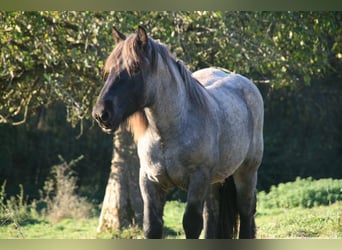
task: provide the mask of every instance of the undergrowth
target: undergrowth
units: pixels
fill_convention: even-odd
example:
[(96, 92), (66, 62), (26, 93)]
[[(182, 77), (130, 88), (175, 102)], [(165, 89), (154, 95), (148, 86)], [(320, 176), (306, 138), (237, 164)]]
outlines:
[(310, 208), (323, 205), (330, 205), (338, 201), (342, 201), (342, 180), (327, 179), (323, 179), (315, 180), (310, 177), (304, 179), (298, 177), (294, 182), (282, 183), (276, 186), (272, 186), (269, 193), (263, 191), (259, 192), (258, 197), (258, 208), (262, 209), (285, 208), (296, 208), (294, 207)]
[(0, 226), (5, 226), (10, 224), (14, 226), (19, 238), (25, 238), (25, 234), (22, 232), (21, 228), (23, 225), (32, 224), (48, 220), (55, 223), (67, 218), (87, 218), (91, 213), (94, 206), (84, 198), (77, 195), (76, 174), (72, 171), (72, 167), (84, 157), (81, 156), (67, 163), (60, 154), (59, 157), (61, 163), (56, 165), (51, 168), (50, 176), (48, 177), (42, 190), (40, 190), (40, 198), (33, 200), (29, 204), (27, 196), (25, 198), (23, 186), (19, 184), (19, 194), (15, 196), (7, 197), (6, 192), (6, 179), (2, 184), (0, 191)]
[(39, 216), (37, 212), (36, 206), (36, 202), (33, 202), (29, 205), (26, 198), (25, 200), (23, 185), (19, 185), (20, 190), (18, 195), (9, 197), (6, 197), (6, 190), (5, 192), (6, 184), (6, 180), (1, 184), (0, 195), (0, 226), (4, 226), (12, 224), (16, 230), (17, 234), (19, 238), (25, 238), (25, 237), (21, 229), (21, 225), (24, 224), (31, 223), (38, 220)]

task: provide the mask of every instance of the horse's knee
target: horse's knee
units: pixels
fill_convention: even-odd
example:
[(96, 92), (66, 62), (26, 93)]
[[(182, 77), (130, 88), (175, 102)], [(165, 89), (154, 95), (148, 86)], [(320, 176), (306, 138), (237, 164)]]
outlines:
[(203, 228), (203, 219), (202, 215), (204, 202), (207, 196), (207, 193), (210, 186), (209, 179), (209, 174), (206, 168), (202, 168), (194, 172), (191, 176), (188, 188), (187, 205), (185, 213), (183, 219), (183, 225), (185, 232), (187, 238), (198, 238)]
[(243, 216), (248, 217), (254, 216), (254, 215), (256, 212), (256, 196), (255, 194), (251, 194), (247, 196), (238, 196), (238, 201), (237, 201), (239, 213)]

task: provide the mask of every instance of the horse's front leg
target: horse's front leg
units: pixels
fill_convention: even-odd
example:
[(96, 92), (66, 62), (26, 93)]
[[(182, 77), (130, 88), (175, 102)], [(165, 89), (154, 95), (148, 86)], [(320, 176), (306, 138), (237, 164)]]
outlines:
[(162, 238), (163, 234), (163, 211), (166, 200), (166, 192), (162, 190), (158, 183), (153, 182), (148, 179), (145, 172), (141, 171), (140, 174), (140, 188), (143, 200), (144, 206), (144, 214), (143, 225), (144, 237), (148, 239), (155, 239)]
[(203, 210), (203, 206), (209, 187), (209, 176), (208, 172), (202, 169), (199, 169), (193, 173), (190, 177), (188, 189), (187, 200), (187, 204), (185, 213), (183, 217), (183, 227), (185, 231), (186, 238), (198, 238), (203, 228), (203, 216), (202, 214)]
[(204, 235), (206, 239), (211, 239), (222, 238), (222, 237), (219, 233), (219, 222), (218, 224), (220, 209), (220, 189), (222, 184), (221, 183), (218, 183), (210, 185), (206, 199), (204, 203), (203, 217), (204, 221)]

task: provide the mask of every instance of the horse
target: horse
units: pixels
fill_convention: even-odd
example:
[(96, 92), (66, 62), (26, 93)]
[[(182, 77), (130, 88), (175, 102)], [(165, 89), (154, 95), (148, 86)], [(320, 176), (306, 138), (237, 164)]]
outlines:
[(256, 238), (255, 220), (257, 171), (262, 160), (263, 150), (263, 99), (257, 87), (244, 76), (225, 72), (216, 68), (207, 68), (191, 73), (184, 64), (172, 54), (166, 45), (150, 37), (144, 27), (139, 26), (136, 32), (127, 36), (113, 27), (112, 32), (115, 43), (115, 47), (105, 62), (104, 67), (107, 77), (103, 87), (93, 108), (92, 115), (104, 132), (112, 133), (127, 121), (136, 141), (140, 165), (139, 176), (139, 185), (143, 201), (143, 230), (145, 238), (163, 238), (163, 210), (168, 192), (176, 187), (187, 191), (186, 206), (182, 221), (186, 238), (199, 238), (203, 229), (206, 238)]

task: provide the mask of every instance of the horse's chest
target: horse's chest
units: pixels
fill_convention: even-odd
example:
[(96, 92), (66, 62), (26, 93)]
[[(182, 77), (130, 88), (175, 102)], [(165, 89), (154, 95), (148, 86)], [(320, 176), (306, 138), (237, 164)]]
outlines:
[(170, 186), (167, 173), (167, 168), (165, 165), (165, 158), (160, 143), (157, 142), (153, 143), (148, 143), (139, 143), (138, 147), (138, 151), (140, 162), (140, 166), (142, 170), (146, 173), (148, 177), (151, 181), (160, 183), (161, 185), (166, 187)]
[(174, 186), (185, 187), (186, 185), (184, 175), (184, 169), (177, 156), (176, 152), (165, 151), (159, 143), (155, 143), (148, 145), (139, 145), (138, 150), (140, 161), (140, 166), (147, 175), (151, 181), (157, 182), (166, 188), (170, 188)]

